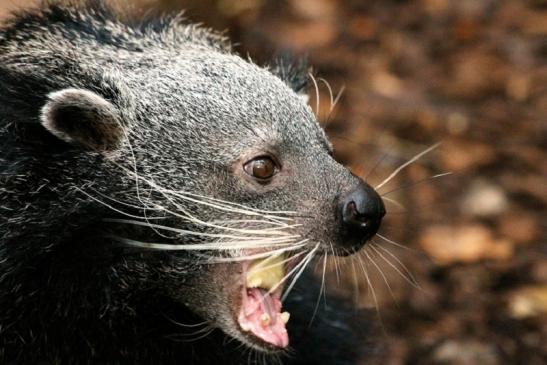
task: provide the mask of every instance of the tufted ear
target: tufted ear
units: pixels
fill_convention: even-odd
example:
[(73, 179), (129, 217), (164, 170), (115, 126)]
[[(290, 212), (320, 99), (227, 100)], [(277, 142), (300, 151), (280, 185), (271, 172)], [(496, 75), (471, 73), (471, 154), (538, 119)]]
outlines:
[(122, 143), (124, 136), (124, 132), (118, 109), (111, 103), (96, 93), (84, 89), (69, 88), (48, 94), (46, 104), (42, 107), (40, 117), (42, 125), (55, 136), (69, 143), (76, 144), (90, 150), (101, 152), (110, 152), (116, 150)]
[(306, 58), (300, 58), (293, 60), (291, 56), (287, 54), (284, 54), (274, 60), (273, 64), (269, 68), (272, 73), (277, 76), (296, 92), (305, 102), (308, 102), (309, 97), (308, 96), (306, 90), (308, 84), (309, 76), (311, 69), (308, 65)]

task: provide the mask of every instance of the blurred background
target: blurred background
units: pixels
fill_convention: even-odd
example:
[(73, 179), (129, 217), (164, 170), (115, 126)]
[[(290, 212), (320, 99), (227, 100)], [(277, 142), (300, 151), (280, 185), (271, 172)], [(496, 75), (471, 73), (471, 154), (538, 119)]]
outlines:
[[(327, 292), (350, 296), (359, 308), (371, 308), (381, 324), (380, 335), (386, 346), (371, 364), (531, 364), (547, 364), (547, 1), (539, 0), (188, 0), (126, 1), (139, 14), (149, 10), (178, 11), (185, 8), (188, 19), (225, 32), (237, 44), (236, 51), (262, 64), (283, 53), (307, 57), (317, 84), (309, 83), (310, 103), (335, 146), (335, 157), (380, 190), (386, 201), (388, 216), (379, 236), (357, 258), (340, 260), (340, 270), (329, 264)], [(15, 8), (25, 7), (33, 1), (0, 0), (0, 19)], [(401, 166), (437, 143), (441, 144), (400, 171), (394, 178), (384, 181)]]

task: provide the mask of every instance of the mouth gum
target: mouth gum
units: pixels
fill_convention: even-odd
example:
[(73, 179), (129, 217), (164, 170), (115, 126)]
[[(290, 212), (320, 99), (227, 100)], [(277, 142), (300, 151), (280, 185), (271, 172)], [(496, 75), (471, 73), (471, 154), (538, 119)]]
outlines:
[[(258, 338), (267, 343), (274, 346), (284, 348), (288, 346), (289, 340), (284, 319), (287, 315), (281, 313), (281, 302), (278, 295), (272, 295), (264, 294), (264, 290), (255, 288), (246, 289), (242, 301), (242, 305), (239, 313), (238, 320), (240, 326), (243, 331), (251, 333)], [(267, 307), (271, 307), (271, 312), (268, 311)]]
[[(243, 263), (243, 275), (242, 296), (241, 306), (238, 317), (238, 322), (242, 330), (251, 334), (265, 342), (274, 346), (284, 348), (288, 346), (289, 340), (286, 326), (289, 316), (288, 312), (281, 313), (282, 304), (280, 299), (282, 288), (279, 284), (285, 273), (285, 265), (283, 265), (282, 258), (273, 263), (271, 258), (262, 259)], [(264, 262), (264, 271), (258, 275), (252, 273), (253, 268), (255, 269)], [(275, 286), (278, 286), (272, 293), (268, 292)], [(269, 267), (273, 267), (276, 271), (266, 271), (272, 269)], [(250, 286), (247, 284), (259, 284), (255, 286)], [(266, 285), (262, 282), (266, 280)]]

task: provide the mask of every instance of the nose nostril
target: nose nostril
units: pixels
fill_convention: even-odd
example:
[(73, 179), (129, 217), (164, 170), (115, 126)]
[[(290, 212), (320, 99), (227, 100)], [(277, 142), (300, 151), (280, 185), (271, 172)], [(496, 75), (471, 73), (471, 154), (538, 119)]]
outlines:
[(354, 201), (351, 201), (345, 205), (343, 213), (343, 219), (345, 223), (351, 223), (357, 215), (358, 214), (356, 205)]
[(354, 190), (341, 197), (339, 202), (342, 234), (343, 246), (349, 247), (353, 250), (360, 248), (365, 242), (375, 235), (379, 228), (383, 217), (385, 214), (385, 209), (382, 200), (379, 196), (372, 188), (365, 184), (361, 184)]
[(381, 218), (380, 214), (377, 214), (366, 212), (363, 213), (359, 211), (355, 202), (350, 200), (345, 206), (343, 214), (343, 219), (345, 223), (354, 223), (364, 228), (365, 228), (373, 224), (373, 222)]

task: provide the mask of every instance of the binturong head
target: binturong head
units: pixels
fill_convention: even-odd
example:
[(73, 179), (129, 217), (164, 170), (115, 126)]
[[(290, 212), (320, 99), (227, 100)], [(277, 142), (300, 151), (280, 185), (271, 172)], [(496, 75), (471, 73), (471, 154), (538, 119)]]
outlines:
[[(359, 250), (379, 229), (385, 210), (381, 197), (366, 183), (333, 158), (332, 146), (301, 93), (306, 73), (292, 72), (285, 67), (260, 67), (232, 53), (226, 41), (211, 32), (175, 21), (136, 28), (95, 12), (69, 9), (55, 11), (56, 24), (45, 30), (37, 26), (32, 34), (18, 40), (17, 56), (8, 57), (10, 39), (4, 39), (0, 59), (2, 105), (11, 113), (16, 128), (5, 128), (3, 138), (26, 159), (12, 167), (27, 176), (26, 183), (11, 190), (39, 190), (41, 199), (48, 199), (49, 213), (41, 217), (39, 211), (26, 227), (53, 239), (35, 241), (37, 256), (42, 252), (61, 258), (73, 255), (83, 259), (64, 262), (64, 275), (51, 275), (60, 289), (72, 285), (68, 278), (79, 278), (75, 282), (93, 281), (93, 285), (80, 285), (69, 302), (79, 306), (78, 292), (88, 308), (95, 305), (105, 311), (128, 307), (149, 308), (138, 313), (145, 316), (159, 306), (171, 308), (174, 315), (191, 312), (246, 345), (265, 352), (281, 352), (290, 346), (286, 325), (290, 315), (284, 311), (282, 300), (296, 279), (313, 260), (322, 254), (349, 255)], [(100, 297), (84, 291), (108, 286), (109, 306), (105, 306)], [(61, 289), (58, 297), (48, 291), (48, 300), (63, 301)], [(112, 326), (121, 325), (113, 314)]]

